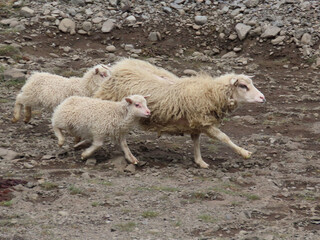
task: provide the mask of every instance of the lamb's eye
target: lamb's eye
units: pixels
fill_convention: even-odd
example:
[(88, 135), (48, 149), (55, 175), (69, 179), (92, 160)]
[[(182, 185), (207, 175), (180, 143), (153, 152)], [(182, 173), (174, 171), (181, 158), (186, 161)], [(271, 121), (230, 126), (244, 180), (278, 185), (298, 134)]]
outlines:
[(244, 84), (239, 84), (239, 87), (247, 90), (248, 91), (249, 90), (247, 86)]
[(140, 108), (140, 104), (136, 103), (135, 106), (139, 108)]

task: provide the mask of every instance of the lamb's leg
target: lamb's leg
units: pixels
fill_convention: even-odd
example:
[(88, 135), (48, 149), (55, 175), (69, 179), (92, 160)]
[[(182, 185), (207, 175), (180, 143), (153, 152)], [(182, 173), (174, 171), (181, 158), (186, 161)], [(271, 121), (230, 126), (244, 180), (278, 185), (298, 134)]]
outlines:
[(25, 111), (24, 115), (25, 113), (24, 122), (27, 123), (30, 121), (32, 113), (31, 112), (31, 107), (29, 106), (25, 106), (24, 111)]
[(93, 138), (93, 140), (92, 145), (88, 148), (81, 154), (81, 158), (84, 159), (85, 159), (92, 155), (95, 151), (101, 147), (102, 147), (103, 143), (103, 139), (105, 138)]
[(129, 148), (127, 144), (126, 139), (125, 137), (121, 136), (120, 139), (120, 144), (121, 148), (123, 151), (125, 155), (125, 157), (129, 162), (133, 164), (137, 164), (138, 162), (138, 160), (134, 157)]
[(250, 158), (252, 152), (250, 152), (240, 147), (233, 143), (227, 135), (217, 128), (216, 127), (212, 127), (208, 129), (206, 133), (209, 137), (213, 138), (214, 137), (230, 146), (231, 148), (245, 159)]
[(209, 166), (208, 164), (204, 162), (201, 156), (200, 145), (200, 134), (191, 134), (191, 138), (194, 144), (194, 159), (195, 163), (199, 165), (202, 168), (208, 168)]
[(58, 139), (58, 144), (60, 148), (64, 143), (65, 139), (62, 133), (60, 128), (54, 127), (53, 126), (53, 130), (55, 134)]
[(82, 146), (90, 142), (90, 140), (86, 139), (82, 141), (81, 141), (74, 145), (74, 148), (77, 148)]
[(14, 107), (14, 111), (12, 121), (12, 123), (15, 123), (20, 119), (21, 111), (23, 105), (20, 103), (16, 102)]

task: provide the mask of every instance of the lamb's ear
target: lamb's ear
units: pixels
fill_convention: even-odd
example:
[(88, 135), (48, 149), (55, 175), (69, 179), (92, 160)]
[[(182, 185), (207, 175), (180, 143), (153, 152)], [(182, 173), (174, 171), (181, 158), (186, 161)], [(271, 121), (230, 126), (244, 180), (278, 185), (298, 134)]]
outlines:
[(97, 67), (95, 70), (95, 74), (99, 74), (99, 69)]
[(237, 86), (239, 82), (237, 78), (233, 78), (230, 80), (230, 84), (236, 86)]
[(126, 97), (125, 100), (127, 103), (132, 104), (133, 103), (132, 99), (131, 99), (128, 97)]
[(148, 98), (152, 95), (149, 94), (143, 97), (146, 99)]

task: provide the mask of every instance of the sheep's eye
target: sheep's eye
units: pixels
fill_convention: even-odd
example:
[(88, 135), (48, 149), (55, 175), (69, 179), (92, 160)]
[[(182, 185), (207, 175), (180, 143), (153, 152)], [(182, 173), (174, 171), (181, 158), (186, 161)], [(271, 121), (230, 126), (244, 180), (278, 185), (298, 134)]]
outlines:
[(239, 84), (239, 87), (247, 90), (248, 91), (249, 90), (247, 86), (244, 84)]
[(139, 108), (140, 108), (140, 104), (136, 103), (135, 106)]

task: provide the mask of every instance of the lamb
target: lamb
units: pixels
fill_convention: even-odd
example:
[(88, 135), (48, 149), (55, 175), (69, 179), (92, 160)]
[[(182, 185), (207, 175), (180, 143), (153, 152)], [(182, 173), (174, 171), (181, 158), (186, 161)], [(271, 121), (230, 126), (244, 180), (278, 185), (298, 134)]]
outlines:
[(52, 121), (53, 130), (58, 139), (58, 143), (60, 147), (64, 144), (65, 139), (60, 130), (66, 130), (72, 134), (86, 140), (77, 144), (77, 147), (87, 140), (92, 140), (92, 145), (81, 154), (82, 159), (88, 158), (90, 156), (103, 145), (104, 138), (108, 136), (115, 140), (119, 141), (126, 159), (133, 164), (137, 164), (138, 160), (133, 155), (128, 147), (125, 136), (130, 131), (133, 126), (138, 124), (139, 118), (146, 118), (150, 116), (150, 111), (147, 106), (145, 100), (148, 96), (144, 97), (140, 95), (132, 95), (122, 99), (120, 102), (116, 102), (86, 97), (72, 96), (63, 101), (54, 111)]
[(92, 96), (99, 86), (109, 75), (108, 67), (100, 64), (89, 69), (82, 78), (74, 77), (68, 78), (44, 72), (36, 72), (31, 75), (17, 96), (14, 108), (14, 112), (12, 122), (15, 123), (20, 119), (21, 110), (24, 105), (25, 115), (24, 122), (27, 123), (31, 120), (31, 108), (36, 107), (43, 107), (47, 109), (52, 110), (65, 99), (70, 96)]
[(216, 138), (228, 145), (236, 152), (245, 158), (249, 158), (252, 153), (234, 144), (226, 134), (220, 131), (218, 127), (225, 116), (235, 110), (239, 104), (254, 102), (261, 103), (265, 102), (265, 97), (260, 91), (256, 89), (252, 82), (251, 77), (241, 74), (228, 74), (215, 78), (205, 74), (183, 78), (173, 79), (173, 84), (169, 84), (163, 81), (158, 81), (157, 76), (162, 76), (162, 72), (145, 71), (144, 63), (140, 68), (138, 60), (126, 59), (120, 61), (110, 68), (111, 74), (109, 79), (102, 83), (94, 97), (109, 100), (120, 100), (124, 95), (135, 94), (152, 94), (148, 100), (148, 105), (153, 114), (149, 119), (139, 121), (144, 130), (156, 132), (160, 135), (164, 133), (181, 135), (185, 133), (190, 134), (194, 145), (194, 161), (202, 168), (208, 168), (209, 165), (202, 160), (200, 149), (200, 135), (203, 133), (212, 138)]

